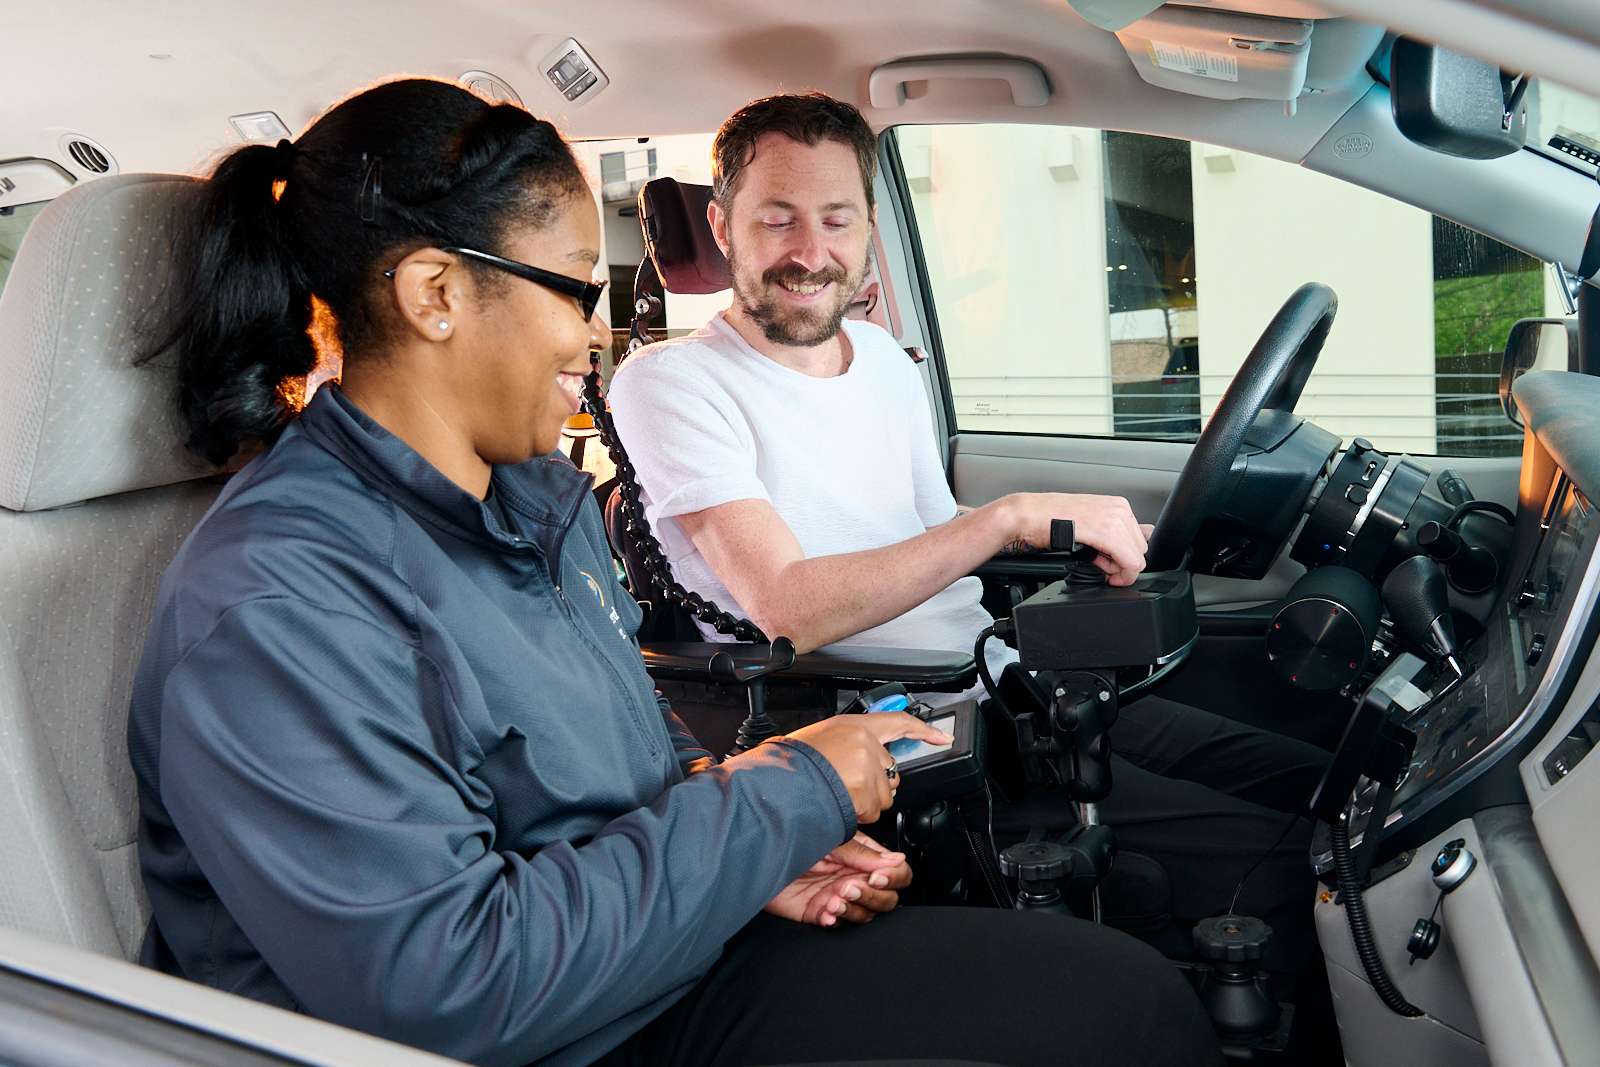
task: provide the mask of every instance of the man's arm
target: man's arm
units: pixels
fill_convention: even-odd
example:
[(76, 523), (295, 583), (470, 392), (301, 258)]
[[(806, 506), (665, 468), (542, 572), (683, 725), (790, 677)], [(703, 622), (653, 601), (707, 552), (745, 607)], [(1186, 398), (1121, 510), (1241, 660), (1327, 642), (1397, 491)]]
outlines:
[(1124, 498), (1059, 494), (1016, 494), (958, 514), (956, 518), (905, 541), (870, 550), (807, 559), (795, 535), (771, 504), (763, 500), (739, 500), (676, 517), (679, 524), (729, 591), (768, 635), (789, 637), (800, 651), (808, 651), (883, 623), (917, 606), (1007, 547), (1048, 547), (1051, 518), (1072, 518), (1077, 539), (1102, 551), (1098, 563), (1113, 585), (1129, 585), (1143, 568), (1145, 538)]

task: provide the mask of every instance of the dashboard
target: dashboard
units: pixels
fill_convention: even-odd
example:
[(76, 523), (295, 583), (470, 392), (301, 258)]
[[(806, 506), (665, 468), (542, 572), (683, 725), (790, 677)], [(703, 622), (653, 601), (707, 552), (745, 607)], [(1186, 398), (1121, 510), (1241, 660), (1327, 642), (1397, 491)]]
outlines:
[[(1525, 475), (1510, 568), (1486, 611), (1479, 611), (1483, 630), (1462, 650), (1463, 677), (1410, 656), (1396, 656), (1371, 685), (1389, 701), (1388, 721), (1414, 738), (1411, 757), (1395, 789), (1385, 820), (1380, 852), (1389, 856), (1418, 843), (1471, 812), (1496, 803), (1526, 803), (1515, 766), (1547, 726), (1576, 656), (1589, 648), (1599, 573), (1600, 516), (1588, 489), (1538, 442), (1543, 461), (1532, 466), (1544, 474), (1531, 485)], [(1546, 758), (1548, 778), (1553, 781), (1570, 772), (1600, 737), (1600, 716), (1590, 716)], [(1365, 840), (1379, 788), (1376, 782), (1363, 779), (1345, 809), (1355, 843)], [(1313, 841), (1313, 865), (1320, 875), (1332, 867), (1325, 827)]]
[[(1516, 382), (1515, 397), (1527, 421), (1517, 506), (1496, 584), (1478, 597), (1449, 596), (1459, 633), (1457, 670), (1406, 651), (1380, 657), (1333, 762), (1345, 770), (1323, 794), (1320, 817), (1350, 825), (1362, 888), (1350, 889), (1351, 867), (1334, 879), (1341, 893), (1319, 893), (1314, 910), (1348, 1063), (1368, 1067), (1394, 1062), (1397, 1047), (1415, 1064), (1558, 1065), (1593, 1062), (1600, 1040), (1600, 972), (1593, 946), (1600, 945), (1600, 898), (1590, 888), (1600, 876), (1600, 855), (1593, 849), (1593, 812), (1600, 807), (1600, 759), (1588, 758), (1600, 737), (1600, 657), (1591, 657), (1600, 608), (1600, 376), (1537, 371)], [(1441, 883), (1439, 859), (1451, 853), (1476, 857), (1456, 881)], [(1332, 865), (1327, 836), (1313, 841), (1313, 864), (1323, 874)], [(1359, 765), (1388, 786), (1357, 776), (1352, 752), (1384, 753)], [(1435, 920), (1433, 950), (1415, 953), (1419, 931)], [(1410, 1016), (1380, 992), (1384, 982), (1421, 1016)]]

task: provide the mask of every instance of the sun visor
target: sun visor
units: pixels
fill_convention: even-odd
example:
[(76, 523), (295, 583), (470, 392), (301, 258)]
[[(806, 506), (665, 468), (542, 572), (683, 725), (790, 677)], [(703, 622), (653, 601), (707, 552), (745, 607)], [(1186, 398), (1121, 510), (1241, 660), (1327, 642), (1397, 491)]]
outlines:
[(1311, 19), (1279, 18), (1168, 5), (1116, 32), (1140, 76), (1152, 85), (1188, 94), (1217, 99), (1258, 99), (1294, 101), (1304, 90), (1313, 24)]

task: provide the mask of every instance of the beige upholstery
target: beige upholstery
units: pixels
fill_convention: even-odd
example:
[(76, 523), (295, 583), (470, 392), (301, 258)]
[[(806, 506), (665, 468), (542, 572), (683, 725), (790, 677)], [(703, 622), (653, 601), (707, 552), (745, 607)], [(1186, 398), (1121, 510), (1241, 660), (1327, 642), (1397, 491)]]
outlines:
[(147, 316), (162, 314), (171, 244), (169, 212), (183, 210), (197, 187), (191, 178), (129, 175), (81, 185), (50, 204), (27, 232), (0, 303), (0, 519), (0, 924), (110, 955), (136, 956), (148, 916), (135, 853), (136, 797), (124, 736), (129, 695), (160, 574), (218, 490), (194, 479), (208, 472), (181, 452), (169, 368), (131, 366)]
[(160, 366), (136, 367), (131, 360), (147, 342), (140, 329), (160, 318), (172, 252), (170, 213), (184, 208), (198, 186), (194, 179), (165, 175), (127, 175), (80, 185), (50, 204), (28, 230), (0, 299), (0, 444), (0, 508), (30, 511), (198, 477), (206, 469), (182, 450), (169, 373)]

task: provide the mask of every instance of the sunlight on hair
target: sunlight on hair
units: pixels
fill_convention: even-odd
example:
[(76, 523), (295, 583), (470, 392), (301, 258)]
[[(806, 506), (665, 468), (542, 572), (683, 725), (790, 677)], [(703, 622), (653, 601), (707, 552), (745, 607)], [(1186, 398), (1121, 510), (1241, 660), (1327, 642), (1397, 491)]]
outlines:
[(342, 350), (338, 338), (337, 321), (331, 309), (320, 297), (312, 296), (312, 320), (307, 332), (317, 353), (317, 363), (307, 376), (286, 379), (279, 384), (278, 393), (280, 399), (289, 411), (297, 414), (306, 406), (322, 384), (328, 381), (338, 381), (342, 372)]

